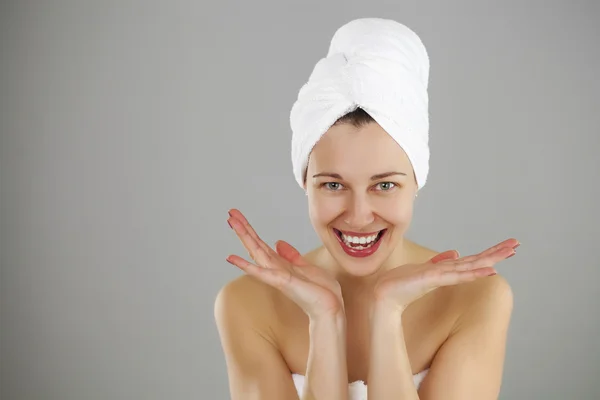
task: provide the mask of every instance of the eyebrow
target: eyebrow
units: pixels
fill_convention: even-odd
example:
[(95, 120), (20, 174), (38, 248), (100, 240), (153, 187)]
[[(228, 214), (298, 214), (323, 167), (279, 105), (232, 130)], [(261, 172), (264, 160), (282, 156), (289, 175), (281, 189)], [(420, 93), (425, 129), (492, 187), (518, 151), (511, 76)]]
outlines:
[[(387, 172), (374, 175), (370, 178), (372, 180), (376, 180), (388, 177), (394, 175), (402, 175), (404, 176), (408, 175), (402, 172), (390, 171), (392, 172)], [(313, 175), (313, 178), (322, 177), (331, 177), (337, 179), (343, 180), (343, 179), (340, 174), (335, 173), (327, 172), (324, 172)]]

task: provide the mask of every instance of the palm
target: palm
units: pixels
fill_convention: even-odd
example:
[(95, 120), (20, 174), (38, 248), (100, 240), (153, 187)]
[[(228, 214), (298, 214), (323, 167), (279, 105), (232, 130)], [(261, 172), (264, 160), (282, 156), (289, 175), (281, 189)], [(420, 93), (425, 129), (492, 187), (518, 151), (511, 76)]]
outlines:
[(381, 275), (377, 282), (376, 289), (376, 298), (403, 297), (407, 303), (413, 301), (426, 294), (435, 288), (430, 283), (431, 279), (427, 279), (428, 264), (408, 264), (388, 271)]
[(416, 264), (409, 264), (387, 271), (379, 277), (375, 287), (375, 295), (378, 300), (391, 300), (394, 304), (404, 307), (438, 287), (455, 285), (491, 275), (495, 273), (494, 265), (510, 256), (515, 254), (515, 249), (519, 244), (516, 239), (508, 239), (477, 254), (466, 257), (458, 258), (458, 253), (454, 250), (441, 253), (424, 263)]
[(333, 276), (323, 269), (308, 263), (293, 246), (281, 240), (276, 243), (277, 252), (272, 249), (259, 237), (243, 215), (237, 210), (233, 209), (229, 212), (231, 217), (228, 221), (248, 251), (250, 256), (256, 264), (251, 263), (236, 255), (229, 256), (227, 260), (252, 276), (276, 288), (297, 304), (310, 316), (315, 316), (325, 314), (334, 314), (343, 309), (343, 303), (340, 286)]

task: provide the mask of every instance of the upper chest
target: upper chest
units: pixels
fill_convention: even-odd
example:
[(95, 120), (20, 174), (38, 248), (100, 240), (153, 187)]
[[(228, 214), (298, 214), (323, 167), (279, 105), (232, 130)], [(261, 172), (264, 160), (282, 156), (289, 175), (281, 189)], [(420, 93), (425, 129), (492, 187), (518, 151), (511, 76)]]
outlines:
[[(398, 328), (399, 335), (403, 333), (409, 360), (414, 369), (413, 374), (421, 371), (429, 366), (434, 356), (449, 334), (456, 319), (453, 303), (433, 292), (414, 303), (405, 311), (402, 317), (402, 324)], [(277, 317), (273, 319), (275, 323), (273, 332), (276, 336), (275, 340), (279, 344), (280, 350), (291, 372), (304, 375), (306, 371), (310, 342), (308, 326), (309, 320), (303, 311), (293, 303), (284, 300), (278, 304), (275, 310)], [(349, 382), (360, 380), (367, 381), (371, 330), (369, 319), (369, 308), (367, 304), (356, 303), (346, 305), (346, 353)]]

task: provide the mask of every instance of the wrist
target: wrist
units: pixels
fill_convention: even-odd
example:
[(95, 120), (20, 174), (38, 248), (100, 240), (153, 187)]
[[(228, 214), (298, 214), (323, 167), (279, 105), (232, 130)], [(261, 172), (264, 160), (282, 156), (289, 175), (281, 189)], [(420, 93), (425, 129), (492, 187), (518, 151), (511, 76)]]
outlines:
[(387, 300), (381, 300), (375, 301), (372, 305), (370, 312), (370, 316), (371, 320), (377, 319), (381, 317), (387, 320), (392, 319), (398, 320), (401, 319), (403, 313), (408, 306), (403, 305), (399, 305)]
[(399, 304), (392, 300), (383, 298), (378, 300), (374, 302), (374, 308), (385, 312), (402, 314), (409, 305)]
[(340, 312), (309, 316), (309, 327), (320, 326), (333, 326), (339, 329), (345, 329), (346, 325), (346, 318), (345, 313), (340, 311)]

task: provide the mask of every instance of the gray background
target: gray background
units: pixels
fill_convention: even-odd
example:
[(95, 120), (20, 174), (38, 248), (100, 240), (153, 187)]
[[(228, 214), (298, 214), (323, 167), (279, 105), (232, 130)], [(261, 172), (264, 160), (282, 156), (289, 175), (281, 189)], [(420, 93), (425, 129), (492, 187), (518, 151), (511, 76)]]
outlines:
[(431, 174), (417, 200), (415, 219), (407, 237), (436, 250), (456, 248), (464, 254), (475, 252), (510, 236), (522, 241), (518, 254), (498, 267), (514, 288), (515, 306), (509, 337), (501, 399), (600, 399), (600, 313), (598, 309), (600, 264), (594, 255), (599, 243), (598, 180), (600, 60), (600, 5), (592, 1), (507, 1), (485, 4), (479, 1), (336, 1), (260, 1), (246, 2), (14, 1), (0, 5), (1, 137), (0, 148), (1, 208), (1, 400), (212, 399), (228, 399), (227, 374), (213, 316), (213, 302), (219, 287), (242, 273), (224, 261), (229, 253), (246, 254), (226, 223), (227, 208), (240, 208), (269, 243), (283, 238), (305, 252), (319, 244), (307, 216), (306, 198), (293, 179), (290, 156), (289, 110), (316, 61), (325, 55), (334, 30), (353, 18), (373, 16), (396, 19), (419, 33), (430, 53)]

